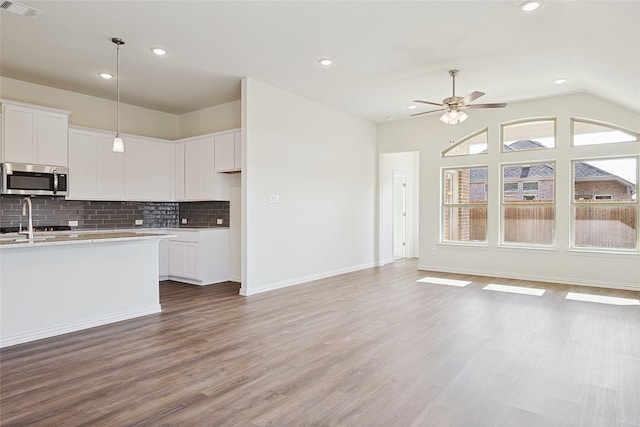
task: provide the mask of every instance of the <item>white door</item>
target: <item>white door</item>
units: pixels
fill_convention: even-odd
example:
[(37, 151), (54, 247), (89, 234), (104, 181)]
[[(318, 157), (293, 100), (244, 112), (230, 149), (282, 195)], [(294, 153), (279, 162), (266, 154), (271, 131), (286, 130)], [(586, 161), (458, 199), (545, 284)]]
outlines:
[(393, 186), (393, 253), (394, 259), (405, 258), (406, 256), (406, 226), (407, 204), (407, 174), (405, 173), (394, 171)]

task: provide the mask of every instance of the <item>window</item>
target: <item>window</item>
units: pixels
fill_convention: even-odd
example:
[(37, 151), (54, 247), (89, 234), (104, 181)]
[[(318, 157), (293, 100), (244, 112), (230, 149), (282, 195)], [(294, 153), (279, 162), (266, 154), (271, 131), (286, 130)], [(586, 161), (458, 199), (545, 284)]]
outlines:
[(506, 182), (503, 184), (504, 192), (517, 192), (519, 189), (519, 184), (516, 182)]
[(574, 160), (572, 165), (573, 175), (573, 246), (577, 248), (592, 248), (602, 250), (612, 249), (619, 250), (637, 250), (638, 244), (637, 216), (638, 212), (637, 182), (638, 176), (638, 157)]
[(606, 144), (624, 142), (636, 142), (640, 140), (639, 135), (635, 132), (604, 123), (590, 120), (573, 118), (571, 123), (572, 133), (572, 145), (577, 146), (601, 144)]
[(555, 148), (556, 121), (555, 118), (540, 118), (538, 119), (529, 119), (506, 123), (501, 125), (502, 152), (522, 151)]
[[(501, 199), (502, 225), (501, 241), (503, 245), (537, 245), (548, 246), (554, 244), (555, 216), (555, 162), (547, 163), (517, 164), (501, 165), (501, 171), (503, 190)], [(536, 188), (537, 194), (524, 194), (525, 188)], [(514, 185), (523, 189), (513, 192)], [(517, 179), (515, 183), (510, 180)]]
[(539, 187), (539, 183), (537, 181), (535, 182), (523, 182), (523, 191), (538, 191)]
[(478, 154), (486, 154), (488, 149), (488, 129), (484, 128), (464, 137), (457, 141), (449, 148), (442, 152), (442, 157), (462, 156)]
[(475, 167), (448, 169), (443, 169), (442, 184), (442, 207), (441, 238), (442, 242), (486, 242), (487, 206), (487, 193), (486, 188), (488, 169), (485, 165), (481, 167)]

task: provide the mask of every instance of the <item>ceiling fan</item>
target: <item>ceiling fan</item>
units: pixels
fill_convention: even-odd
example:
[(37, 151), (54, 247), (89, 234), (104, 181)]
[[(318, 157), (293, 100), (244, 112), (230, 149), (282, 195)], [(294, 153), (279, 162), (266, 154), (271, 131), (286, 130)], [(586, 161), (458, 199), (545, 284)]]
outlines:
[(438, 103), (420, 100), (414, 100), (414, 102), (438, 106), (442, 108), (414, 114), (410, 116), (416, 116), (439, 111), (446, 111), (440, 118), (443, 123), (452, 125), (461, 123), (469, 117), (463, 110), (469, 108), (504, 108), (507, 104), (501, 103), (469, 104), (486, 93), (475, 91), (464, 97), (459, 97), (455, 95), (455, 78), (460, 70), (450, 70), (448, 74), (452, 77), (453, 91), (453, 96), (443, 99), (442, 103)]

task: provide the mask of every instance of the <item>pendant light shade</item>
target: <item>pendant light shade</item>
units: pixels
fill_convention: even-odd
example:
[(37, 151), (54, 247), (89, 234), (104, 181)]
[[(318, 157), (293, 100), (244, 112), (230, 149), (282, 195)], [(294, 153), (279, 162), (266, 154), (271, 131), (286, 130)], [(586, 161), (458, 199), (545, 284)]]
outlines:
[(120, 129), (120, 120), (119, 115), (120, 101), (119, 78), (119, 52), (120, 46), (126, 44), (123, 40), (119, 38), (112, 38), (111, 41), (116, 45), (117, 51), (117, 62), (116, 75), (117, 97), (117, 130), (116, 134), (114, 138), (112, 150), (115, 152), (124, 152), (124, 143), (122, 138), (119, 133)]

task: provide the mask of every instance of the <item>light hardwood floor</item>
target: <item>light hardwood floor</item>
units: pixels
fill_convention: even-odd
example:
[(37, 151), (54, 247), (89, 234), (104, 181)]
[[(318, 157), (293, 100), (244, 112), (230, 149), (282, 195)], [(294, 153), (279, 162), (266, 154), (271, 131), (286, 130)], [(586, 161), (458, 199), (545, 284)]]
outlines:
[[(146, 425), (151, 426), (557, 426), (640, 426), (640, 308), (613, 306), (563, 300), (567, 292), (575, 287), (416, 271), (416, 261), (409, 260), (249, 297), (238, 296), (239, 285), (231, 283), (200, 287), (170, 282), (160, 283), (163, 313), (4, 349), (0, 352), (0, 422), (6, 426)], [(482, 290), (487, 283), (536, 285), (548, 290), (542, 297), (498, 293)], [(469, 287), (461, 288), (415, 282), (426, 275), (473, 281)], [(584, 288), (580, 291), (638, 298), (640, 293)]]

